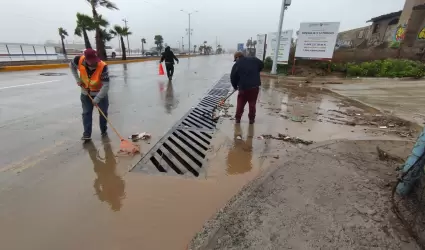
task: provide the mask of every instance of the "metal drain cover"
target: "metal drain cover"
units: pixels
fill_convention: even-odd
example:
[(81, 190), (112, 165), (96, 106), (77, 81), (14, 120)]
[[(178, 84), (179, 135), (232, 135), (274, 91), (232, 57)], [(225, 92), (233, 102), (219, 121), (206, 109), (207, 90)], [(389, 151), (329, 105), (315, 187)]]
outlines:
[(65, 73), (55, 73), (48, 72), (44, 73), (40, 73), (40, 75), (47, 76), (59, 76), (68, 75)]
[(216, 130), (217, 121), (212, 119), (212, 113), (213, 109), (223, 97), (227, 95), (231, 86), (230, 81), (230, 77), (228, 74), (223, 76), (213, 88), (208, 91), (206, 96), (201, 100), (199, 104), (187, 112), (167, 133), (136, 165), (131, 171), (136, 171), (151, 174), (162, 174), (184, 176), (199, 177), (203, 170), (203, 166), (210, 143)]
[(201, 131), (191, 130), (175, 129), (162, 138), (148, 154), (137, 164), (133, 170), (151, 174), (160, 173), (175, 175), (185, 175), (193, 177), (198, 177), (202, 171), (203, 162), (206, 156), (206, 152), (209, 148), (210, 142), (212, 138), (212, 133), (205, 132)]

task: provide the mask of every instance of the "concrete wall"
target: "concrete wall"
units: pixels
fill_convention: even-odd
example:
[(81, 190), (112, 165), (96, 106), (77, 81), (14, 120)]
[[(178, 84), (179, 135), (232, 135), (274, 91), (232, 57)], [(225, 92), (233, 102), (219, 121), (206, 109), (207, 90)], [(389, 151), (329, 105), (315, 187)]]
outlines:
[(399, 25), (403, 25), (407, 24), (412, 12), (413, 7), (421, 4), (425, 4), (425, 0), (406, 0), (405, 3), (401, 16), (400, 15)]
[(412, 10), (408, 25), (407, 26), (404, 42), (403, 46), (419, 48), (421, 47), (425, 47), (425, 39), (419, 39), (418, 35), (422, 30), (425, 26), (425, 6), (423, 6), (419, 8), (415, 8)]
[(342, 32), (339, 33), (337, 39), (337, 47), (342, 48), (354, 48), (358, 46), (364, 42), (368, 37), (370, 33), (370, 26), (366, 26), (364, 27), (355, 29)]
[[(383, 42), (391, 42), (395, 31), (397, 27), (398, 22), (394, 23), (398, 18), (399, 17), (393, 17), (395, 18), (386, 19), (375, 22), (371, 25), (371, 32), (370, 37), (368, 42), (368, 46), (375, 46), (382, 43)], [(379, 24), (379, 28), (374, 32), (375, 28)]]

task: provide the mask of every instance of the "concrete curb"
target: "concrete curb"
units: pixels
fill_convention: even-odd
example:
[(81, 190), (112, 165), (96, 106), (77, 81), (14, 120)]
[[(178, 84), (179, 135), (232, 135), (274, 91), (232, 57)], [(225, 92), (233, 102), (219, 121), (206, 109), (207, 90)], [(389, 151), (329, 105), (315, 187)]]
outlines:
[[(0, 72), (7, 72), (20, 71), (39, 70), (52, 69), (65, 68), (69, 67), (69, 63), (62, 63), (58, 64), (44, 64), (32, 65), (10, 66), (6, 66), (0, 67)], [(137, 59), (132, 59), (124, 61), (122, 60), (115, 60), (107, 61), (108, 66), (109, 65), (117, 64), (132, 63), (139, 62), (152, 61), (156, 61), (160, 59), (158, 58), (141, 58)], [(193, 57), (195, 56), (180, 56), (180, 58), (186, 58)]]

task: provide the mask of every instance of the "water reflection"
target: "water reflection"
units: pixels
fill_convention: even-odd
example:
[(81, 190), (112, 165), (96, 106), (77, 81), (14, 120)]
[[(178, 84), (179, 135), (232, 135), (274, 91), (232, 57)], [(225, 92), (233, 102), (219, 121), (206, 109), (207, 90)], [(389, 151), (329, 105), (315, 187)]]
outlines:
[(117, 163), (111, 147), (111, 143), (104, 143), (104, 158), (101, 158), (96, 147), (93, 142), (89, 142), (84, 145), (84, 148), (88, 151), (91, 160), (93, 164), (94, 171), (98, 177), (94, 181), (93, 187), (97, 196), (100, 201), (108, 203), (113, 211), (119, 211), (122, 206), (122, 201), (125, 197), (125, 183), (123, 179), (116, 173), (116, 167)]
[(167, 114), (171, 114), (173, 110), (177, 108), (178, 103), (178, 99), (176, 98), (174, 90), (172, 81), (168, 81), (167, 85), (166, 87), (164, 81), (159, 81), (158, 84), (160, 96), (165, 108), (165, 110)]
[(128, 70), (127, 64), (123, 64), (123, 68), (124, 78), (124, 83), (127, 84), (128, 79), (128, 75), (127, 68)]
[(249, 125), (247, 135), (245, 141), (243, 138), (242, 130), (240, 124), (234, 124), (234, 142), (232, 148), (229, 150), (227, 158), (227, 174), (232, 175), (242, 174), (248, 172), (252, 169), (253, 144), (254, 129), (254, 125)]

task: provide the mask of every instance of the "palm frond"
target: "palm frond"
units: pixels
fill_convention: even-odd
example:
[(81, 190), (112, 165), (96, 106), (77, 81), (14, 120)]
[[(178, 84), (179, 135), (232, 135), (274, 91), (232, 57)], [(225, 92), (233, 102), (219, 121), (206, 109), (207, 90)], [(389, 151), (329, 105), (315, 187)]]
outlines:
[(100, 6), (104, 7), (111, 10), (118, 10), (118, 8), (115, 3), (112, 2), (108, 0), (97, 0)]

